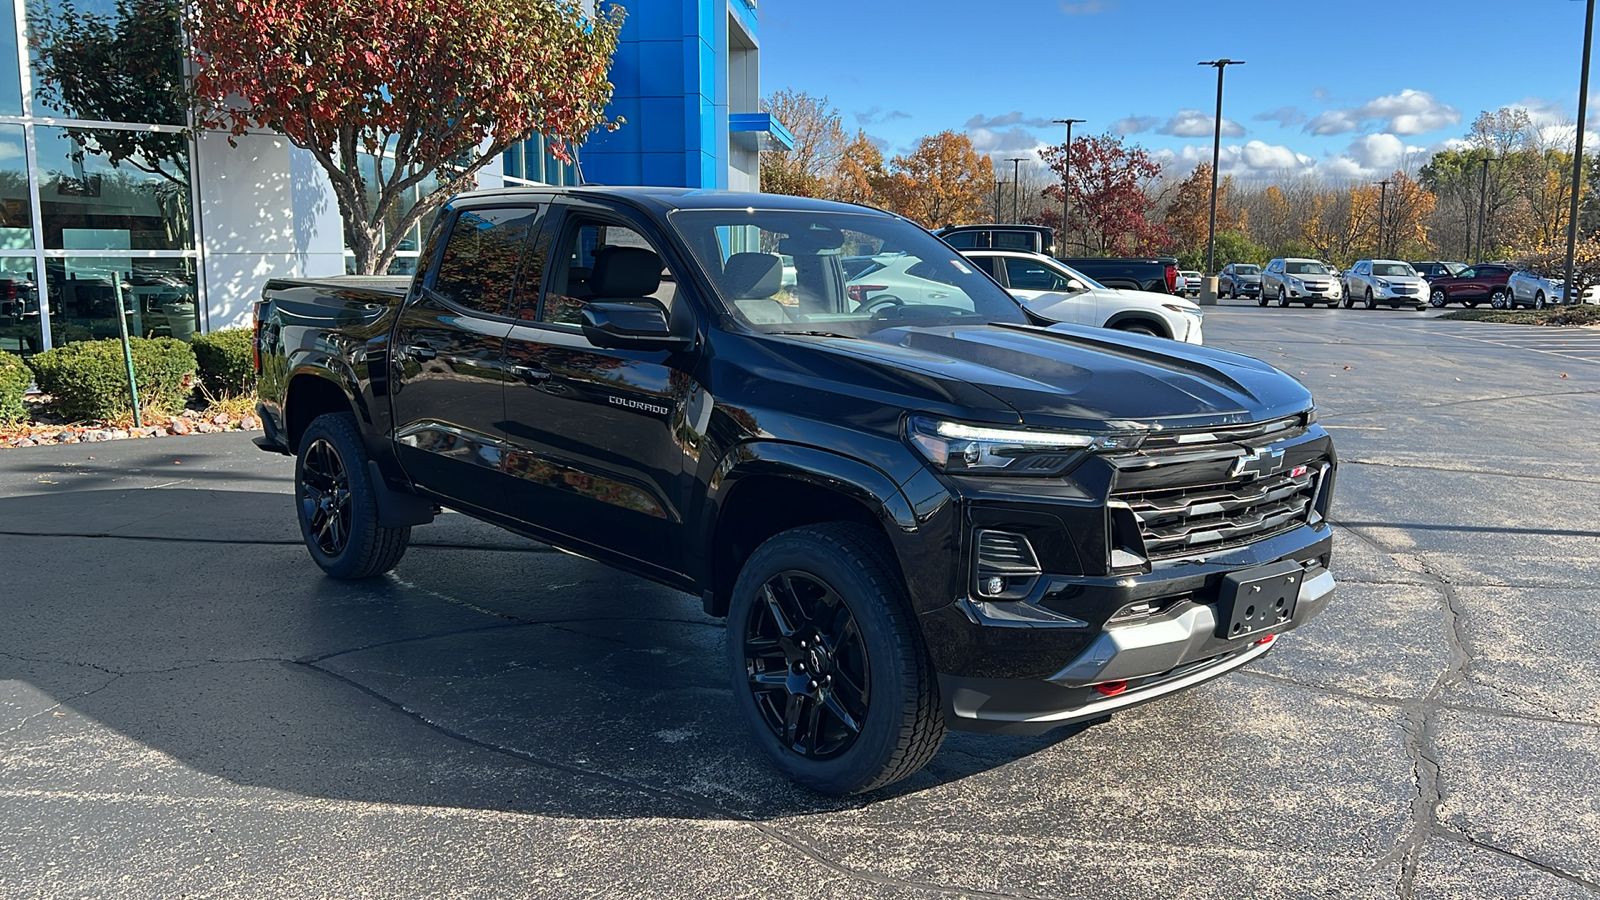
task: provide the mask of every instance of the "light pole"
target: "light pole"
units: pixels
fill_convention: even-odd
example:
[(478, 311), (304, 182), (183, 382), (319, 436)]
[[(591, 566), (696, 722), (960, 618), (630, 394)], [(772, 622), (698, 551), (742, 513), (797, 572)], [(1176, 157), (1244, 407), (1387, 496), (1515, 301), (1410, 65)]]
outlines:
[(1013, 187), (1013, 213), (1012, 222), (1016, 224), (1019, 220), (1018, 215), (1018, 203), (1020, 184), (1019, 170), (1020, 162), (1024, 161), (1029, 158), (1010, 158), (1007, 160), (1013, 162), (1014, 170), (1012, 185)]
[[(1574, 302), (1572, 298), (1576, 235), (1582, 167), (1582, 152), (1586, 113), (1586, 103), (1590, 68), (1591, 44), (1595, 10), (1595, 0), (1588, 0), (1587, 7), (1582, 58), (1573, 168), (1573, 193), (1571, 198), (1564, 272), (1563, 301)], [(1582, 302), (1582, 292), (1580, 292), (1576, 302)]]
[[(1490, 162), (1499, 162), (1500, 158), (1489, 156), (1486, 148), (1486, 156), (1481, 160), (1482, 164), (1480, 183), (1480, 201), (1478, 213), (1477, 244), (1477, 254), (1475, 262), (1479, 263), (1483, 261), (1485, 237), (1487, 181), (1487, 175)], [(1469, 245), (1470, 243), (1470, 229), (1469, 231)]]
[(994, 217), (994, 223), (999, 224), (1001, 220), (1001, 205), (1002, 187), (1009, 182), (1002, 180), (995, 180)]
[(1385, 257), (1385, 244), (1384, 239), (1385, 227), (1386, 194), (1388, 186), (1392, 183), (1388, 180), (1377, 182), (1381, 187), (1379, 216), (1378, 221), (1378, 243), (1377, 254), (1380, 258)]
[(1066, 141), (1064, 146), (1063, 193), (1061, 236), (1058, 248), (1058, 254), (1064, 255), (1066, 251), (1066, 239), (1068, 228), (1068, 212), (1070, 200), (1070, 177), (1072, 142), (1072, 126), (1076, 123), (1082, 123), (1087, 120), (1068, 118), (1064, 119), (1053, 120), (1052, 124), (1064, 124), (1066, 128)]
[(1223, 81), (1225, 68), (1230, 65), (1244, 64), (1244, 62), (1223, 58), (1212, 61), (1201, 61), (1198, 65), (1215, 67), (1217, 71), (1217, 86), (1216, 109), (1214, 124), (1214, 140), (1210, 211), (1208, 229), (1208, 244), (1206, 260), (1206, 274), (1211, 275), (1215, 274), (1214, 259), (1214, 246), (1219, 162), (1220, 152), (1220, 130), (1222, 118)]

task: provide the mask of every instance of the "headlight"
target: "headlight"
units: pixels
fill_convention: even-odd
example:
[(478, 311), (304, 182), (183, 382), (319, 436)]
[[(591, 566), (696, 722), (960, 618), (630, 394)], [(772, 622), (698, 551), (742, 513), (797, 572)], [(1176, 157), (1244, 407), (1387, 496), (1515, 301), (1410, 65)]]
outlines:
[(1387, 281), (1379, 278), (1376, 282), (1377, 286), (1382, 290), (1390, 290), (1390, 283)]
[(952, 474), (1011, 474), (1041, 476), (1056, 474), (1081, 458), (1083, 454), (1101, 450), (1130, 449), (1142, 443), (1145, 434), (1141, 431), (1099, 434), (1017, 429), (970, 424), (915, 415), (907, 423), (908, 438), (935, 467)]
[(1193, 308), (1163, 302), (1162, 307), (1171, 311), (1196, 317), (1203, 317), (1203, 311)]
[(1291, 276), (1287, 279), (1291, 285), (1297, 289), (1303, 287), (1303, 285), (1300, 279)]

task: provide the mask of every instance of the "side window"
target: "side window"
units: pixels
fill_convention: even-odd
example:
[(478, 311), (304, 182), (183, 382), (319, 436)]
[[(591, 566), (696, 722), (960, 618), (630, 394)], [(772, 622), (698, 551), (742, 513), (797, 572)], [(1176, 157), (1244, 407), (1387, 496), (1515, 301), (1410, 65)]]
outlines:
[(979, 232), (957, 232), (944, 237), (945, 242), (950, 246), (957, 249), (973, 249), (977, 247)]
[(988, 274), (997, 280), (1000, 280), (999, 268), (997, 259), (993, 257), (969, 257), (968, 260), (974, 267)]
[[(442, 299), (461, 308), (489, 315), (506, 315), (517, 291), (518, 277), (528, 240), (540, 217), (540, 209), (535, 207), (462, 210), (454, 220), (431, 289)], [(536, 280), (532, 292), (537, 295)]]
[(1059, 274), (1040, 264), (1020, 259), (1007, 259), (1006, 264), (1010, 287), (1023, 290), (1059, 291), (1065, 289), (1065, 280)]
[(995, 232), (993, 246), (998, 249), (1006, 249), (1036, 252), (1040, 249), (1038, 240), (1035, 234), (1031, 232)]
[(1478, 277), (1476, 270), (1472, 268), (1468, 268), (1460, 273), (1457, 277), (1468, 279)]
[(538, 316), (540, 322), (577, 329), (581, 325), (583, 305), (593, 301), (653, 304), (670, 314), (676, 293), (676, 281), (653, 244), (630, 226), (578, 219), (569, 222), (553, 255), (554, 278), (550, 291), (546, 294)]

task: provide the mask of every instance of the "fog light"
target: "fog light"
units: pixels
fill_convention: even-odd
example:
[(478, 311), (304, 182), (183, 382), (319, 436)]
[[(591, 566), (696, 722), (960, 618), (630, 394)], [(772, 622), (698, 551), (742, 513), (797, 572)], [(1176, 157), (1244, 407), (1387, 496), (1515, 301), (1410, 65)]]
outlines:
[(985, 579), (982, 585), (981, 592), (986, 595), (991, 596), (995, 596), (1004, 592), (1005, 588), (1005, 579), (1001, 577), (996, 576)]

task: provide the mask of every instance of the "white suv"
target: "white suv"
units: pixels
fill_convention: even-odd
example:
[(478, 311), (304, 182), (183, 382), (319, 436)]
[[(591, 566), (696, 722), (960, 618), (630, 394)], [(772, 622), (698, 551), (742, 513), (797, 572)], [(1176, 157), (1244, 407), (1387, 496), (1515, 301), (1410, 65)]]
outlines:
[(1350, 308), (1360, 299), (1367, 309), (1374, 309), (1381, 303), (1396, 309), (1405, 304), (1419, 310), (1425, 309), (1429, 290), (1428, 282), (1408, 263), (1402, 261), (1364, 259), (1356, 262), (1344, 277), (1344, 308)]
[(1280, 258), (1271, 260), (1261, 274), (1261, 289), (1258, 299), (1259, 306), (1266, 306), (1269, 300), (1275, 298), (1279, 307), (1287, 307), (1292, 302), (1304, 303), (1308, 307), (1316, 303), (1325, 303), (1331, 308), (1336, 306), (1342, 294), (1337, 271), (1330, 266), (1317, 260), (1300, 258)]
[(1050, 256), (1020, 251), (972, 249), (959, 251), (1013, 294), (1030, 312), (1055, 322), (1097, 326), (1172, 339), (1201, 345), (1203, 312), (1199, 305), (1177, 296), (1143, 291), (1108, 288)]

